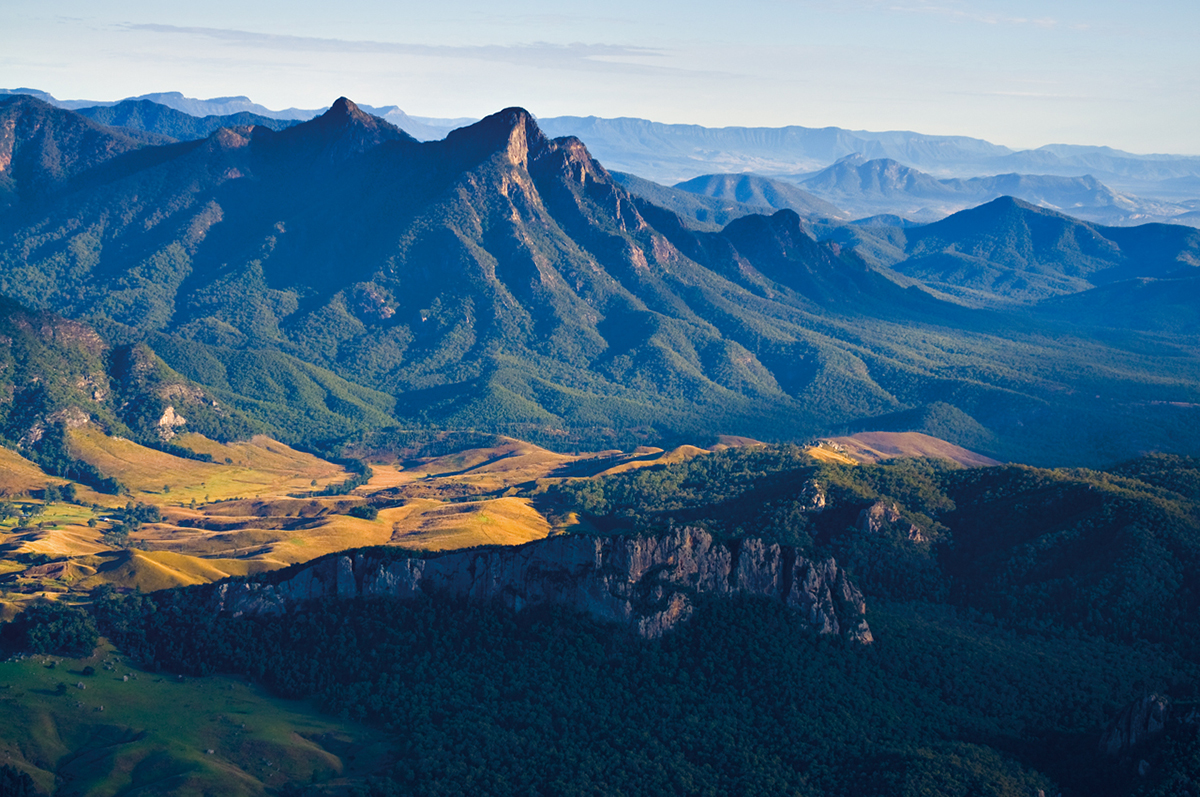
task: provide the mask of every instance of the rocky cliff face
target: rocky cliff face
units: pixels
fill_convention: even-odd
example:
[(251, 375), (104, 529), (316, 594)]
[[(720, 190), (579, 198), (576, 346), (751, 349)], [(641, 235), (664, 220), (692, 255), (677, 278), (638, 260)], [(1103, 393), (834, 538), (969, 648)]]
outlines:
[(1141, 744), (1148, 740), (1161, 735), (1167, 723), (1170, 712), (1170, 701), (1166, 696), (1155, 693), (1127, 705), (1105, 730), (1098, 745), (1100, 752), (1111, 757), (1124, 757)]
[(857, 529), (864, 534), (878, 535), (889, 529), (900, 532), (909, 540), (916, 543), (921, 543), (927, 541), (927, 536), (921, 528), (904, 520), (898, 504), (894, 503), (890, 504), (881, 501), (877, 501), (860, 512), (856, 522)]
[(275, 584), (266, 580), (224, 583), (212, 586), (214, 610), (242, 614), (280, 614), (307, 600), (375, 596), (410, 598), (425, 593), (469, 600), (499, 600), (513, 608), (550, 603), (569, 606), (598, 618), (628, 624), (645, 638), (657, 638), (691, 616), (696, 596), (746, 594), (778, 600), (800, 612), (819, 634), (843, 634), (850, 640), (868, 645), (872, 640), (862, 596), (833, 559), (809, 560), (793, 549), (751, 538), (724, 544), (702, 530), (683, 528), (659, 536), (598, 538), (575, 535), (558, 536), (520, 546), (452, 552), (428, 558), (397, 559), (379, 552), (363, 551), (322, 558)]

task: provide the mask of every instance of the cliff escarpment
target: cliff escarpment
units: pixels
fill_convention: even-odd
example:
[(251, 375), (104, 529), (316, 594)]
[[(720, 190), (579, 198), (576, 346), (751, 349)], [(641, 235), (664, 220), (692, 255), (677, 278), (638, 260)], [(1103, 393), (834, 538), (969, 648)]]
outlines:
[(833, 559), (816, 560), (803, 557), (796, 549), (752, 538), (725, 542), (695, 528), (681, 528), (656, 536), (620, 537), (557, 536), (519, 546), (456, 551), (423, 558), (398, 558), (388, 552), (367, 550), (325, 557), (279, 578), (229, 582), (211, 586), (213, 609), (239, 615), (282, 614), (307, 601), (364, 597), (412, 598), (423, 594), (475, 601), (498, 600), (515, 609), (544, 604), (569, 606), (599, 619), (627, 624), (645, 638), (657, 638), (691, 616), (697, 596), (752, 595), (777, 600), (799, 612), (819, 634), (839, 634), (854, 642), (869, 644), (873, 638), (864, 618), (864, 598)]

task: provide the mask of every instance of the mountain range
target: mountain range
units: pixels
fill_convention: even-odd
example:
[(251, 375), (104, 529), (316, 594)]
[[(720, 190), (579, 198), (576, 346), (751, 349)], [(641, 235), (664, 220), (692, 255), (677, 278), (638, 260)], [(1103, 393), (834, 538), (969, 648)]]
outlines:
[[(1003, 196), (1011, 196), (1045, 208), (1067, 212), (1076, 217), (1101, 224), (1129, 226), (1156, 221), (1196, 226), (1192, 205), (1118, 194), (1092, 177), (1009, 174), (984, 177), (939, 179), (890, 159), (868, 160), (853, 154), (820, 171), (788, 180), (746, 173), (704, 175), (669, 187), (619, 172), (618, 179), (631, 191), (703, 223), (715, 218), (731, 218), (767, 208), (793, 210), (813, 221), (833, 221), (891, 215), (904, 222), (928, 223)], [(681, 191), (710, 199), (703, 202), (681, 195)]]
[(670, 125), (639, 119), (603, 119), (595, 117), (556, 117), (538, 120), (550, 135), (574, 135), (586, 140), (596, 156), (613, 168), (664, 183), (674, 183), (712, 172), (750, 172), (768, 176), (808, 175), (850, 155), (872, 160), (889, 159), (943, 178), (1018, 173), (1074, 177), (1089, 175), (1121, 191), (1163, 199), (1195, 198), (1200, 174), (1200, 156), (1138, 155), (1108, 148), (1053, 144), (1038, 149), (1018, 151), (968, 137), (937, 136), (901, 131), (880, 133), (836, 128), (752, 128), (742, 127), (708, 128), (696, 125)]
[[(907, 131), (873, 132), (832, 127), (816, 128), (793, 126), (778, 128), (731, 127), (709, 128), (697, 125), (663, 124), (638, 118), (540, 117), (539, 124), (549, 137), (574, 136), (588, 142), (591, 152), (610, 168), (669, 185), (710, 173), (753, 173), (774, 177), (810, 174), (851, 155), (870, 160), (890, 159), (941, 178), (1020, 174), (1072, 177), (1091, 177), (1120, 192), (1168, 202), (1192, 202), (1189, 212), (1200, 210), (1194, 203), (1200, 195), (1200, 156), (1159, 154), (1141, 155), (1101, 146), (1052, 144), (1029, 150), (1016, 150), (971, 137), (930, 135)], [(302, 121), (319, 115), (324, 109), (272, 111), (242, 96), (197, 100), (172, 91), (127, 99), (149, 100), (197, 117), (247, 112), (279, 120)], [(362, 106), (364, 110), (389, 121), (422, 141), (443, 138), (449, 131), (477, 121), (470, 118), (444, 119), (410, 116), (396, 106)], [(118, 104), (114, 102), (62, 101), (36, 89), (0, 89), (0, 93), (25, 93), (69, 109)]]
[[(1100, 285), (1100, 279), (1164, 280), (1195, 261), (1196, 241), (1185, 228), (1153, 225), (1130, 231), (1119, 247), (1156, 258), (1104, 253), (1117, 239), (1078, 221), (1013, 201), (922, 229), (841, 226), (858, 237), (808, 227), (792, 210), (735, 219), (718, 232), (696, 231), (674, 213), (626, 192), (577, 138), (548, 139), (528, 112), (510, 108), (434, 142), (421, 142), (342, 98), (318, 118), (278, 131), (257, 127), (222, 128), (201, 140), (153, 146), (29, 96), (0, 101), (0, 121), (16, 133), (0, 149), (12, 206), (0, 216), (0, 291), (28, 305), (87, 320), (116, 344), (146, 343), (172, 368), (291, 443), (387, 423), (505, 431), (563, 445), (648, 439), (707, 430), (792, 439), (839, 429), (878, 428), (927, 430), (998, 457), (1040, 462), (1104, 461), (1148, 449), (1180, 450), (1196, 437), (1188, 405), (1199, 403), (1196, 354), (1188, 342), (1102, 334), (1079, 306), (1032, 316), (971, 309), (970, 304), (998, 306)], [(1012, 258), (1043, 250), (1046, 226), (1062, 229), (1049, 251), (1079, 251), (1079, 261)], [(916, 265), (941, 252), (962, 261), (960, 270)], [(970, 276), (981, 264), (1013, 278)], [(1024, 287), (1035, 276), (1053, 289)], [(1155, 314), (1141, 303), (1128, 313)]]
[(939, 179), (890, 159), (868, 160), (860, 155), (851, 155), (814, 174), (798, 177), (799, 185), (805, 190), (847, 209), (857, 216), (884, 213), (896, 214), (920, 221), (934, 221), (952, 213), (1004, 196), (1012, 196), (1030, 203), (1103, 224), (1129, 225), (1151, 221), (1173, 221), (1190, 212), (1190, 206), (1166, 201), (1152, 201), (1117, 193), (1091, 175), (1073, 176), (1010, 173), (981, 177)]
[[(717, 175), (672, 188), (608, 170), (579, 137), (550, 138), (531, 114), (514, 106), (427, 142), (343, 97), (318, 116), (277, 125), (228, 97), (228, 113), (198, 117), (144, 99), (72, 111), (22, 93), (0, 98), (0, 609), (3, 675), (0, 792), (395, 794), (788, 793), (842, 795), (1179, 795), (1200, 785), (1196, 712), (1200, 482), (1200, 399), (1200, 231), (1181, 225), (1106, 226), (996, 192), (1006, 183), (932, 178), (898, 162), (842, 160), (808, 189), (758, 176)], [(978, 191), (981, 203), (926, 225), (884, 214), (861, 219), (816, 195), (818, 186), (891, 201), (922, 191), (951, 203)], [(1107, 197), (1099, 183), (1016, 180), (1016, 188)], [(255, 684), (296, 700), (286, 717), (266, 705)], [(978, 452), (881, 430), (925, 431)], [(850, 444), (889, 459), (868, 465)], [(970, 140), (921, 144), (969, 150)]]

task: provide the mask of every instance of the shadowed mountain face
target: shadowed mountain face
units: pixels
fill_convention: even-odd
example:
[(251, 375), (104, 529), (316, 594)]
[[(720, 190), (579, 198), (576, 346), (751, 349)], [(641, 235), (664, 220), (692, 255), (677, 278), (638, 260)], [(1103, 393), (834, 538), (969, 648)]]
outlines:
[(32, 201), (43, 198), (59, 189), (73, 178), (117, 156), (139, 148), (142, 144), (122, 132), (106, 128), (79, 115), (59, 109), (25, 95), (0, 96), (0, 212), (20, 201)]
[(1194, 336), (1200, 332), (1200, 273), (1188, 274), (1166, 279), (1137, 279), (1108, 284), (1084, 292), (1061, 297), (1038, 305), (1037, 311), (1041, 316), (1070, 320), (1081, 324), (1118, 330), (1147, 330)]
[[(839, 243), (819, 244), (792, 211), (740, 219), (719, 232), (696, 232), (673, 214), (625, 192), (576, 138), (548, 139), (524, 110), (508, 109), (437, 141), (421, 143), (342, 99), (321, 117), (277, 132), (262, 127), (221, 129), (201, 141), (129, 150), (77, 175), (53, 203), (18, 207), (0, 217), (0, 292), (97, 322), (119, 340), (146, 340), (175, 368), (247, 411), (275, 414), (295, 384), (310, 405), (368, 427), (383, 422), (501, 430), (563, 441), (613, 441), (632, 429), (648, 435), (718, 429), (768, 437), (796, 437), (859, 423), (906, 424), (1009, 457), (1035, 440), (1043, 460), (1070, 438), (1071, 460), (1174, 439), (1174, 426), (1150, 425), (1125, 438), (1079, 439), (1059, 421), (1073, 412), (1075, 362), (1110, 362), (1130, 375), (1122, 389), (1147, 400), (1195, 393), (1191, 359), (1178, 363), (1178, 382), (1164, 389), (1133, 344), (1049, 344), (1043, 331), (950, 304), (873, 270)], [(303, 413), (278, 433), (290, 441), (305, 438)], [(365, 388), (348, 387), (322, 368)]]

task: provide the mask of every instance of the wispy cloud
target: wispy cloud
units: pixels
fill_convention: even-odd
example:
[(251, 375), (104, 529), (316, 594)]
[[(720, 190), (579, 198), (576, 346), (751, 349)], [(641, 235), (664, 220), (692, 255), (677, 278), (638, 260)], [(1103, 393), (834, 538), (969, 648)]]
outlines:
[(1056, 19), (1048, 17), (1017, 17), (978, 9), (964, 3), (935, 3), (918, 1), (914, 3), (887, 5), (889, 10), (905, 13), (919, 13), (947, 17), (961, 21), (980, 23), (989, 25), (1032, 26), (1048, 29), (1057, 27), (1059, 23)]
[[(957, 21), (996, 26), (1031, 26), (1049, 29), (1062, 26), (1059, 20), (1048, 16), (1016, 16), (980, 7), (978, 0), (894, 0), (837, 0), (841, 7), (877, 13), (881, 11), (908, 14), (921, 14), (952, 19)], [(1072, 29), (1079, 29), (1079, 25), (1066, 25)]]
[(232, 29), (178, 26), (159, 24), (130, 23), (122, 26), (125, 30), (206, 38), (234, 45), (298, 52), (315, 52), (349, 54), (374, 54), (499, 62), (528, 67), (611, 72), (642, 73), (697, 72), (659, 64), (645, 63), (646, 59), (664, 58), (670, 53), (662, 49), (624, 45), (574, 43), (569, 44), (535, 43), (511, 45), (456, 46), (356, 40), (269, 34)]

